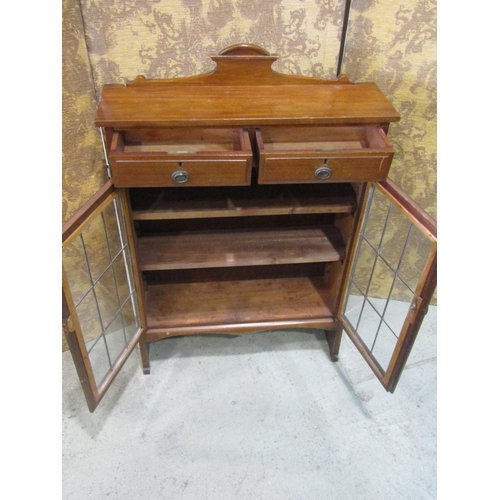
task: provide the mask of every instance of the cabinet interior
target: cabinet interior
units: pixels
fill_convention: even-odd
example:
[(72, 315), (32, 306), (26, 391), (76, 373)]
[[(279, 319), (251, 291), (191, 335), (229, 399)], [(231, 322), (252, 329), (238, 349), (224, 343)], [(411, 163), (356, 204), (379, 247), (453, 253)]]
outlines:
[(300, 319), (331, 318), (336, 312), (341, 275), (357, 203), (356, 194), (352, 184), (304, 186), (279, 185), (226, 188), (137, 188), (129, 190), (131, 209), (136, 235), (139, 267), (145, 286), (145, 298), (148, 329), (179, 329), (206, 325), (241, 324), (247, 322), (295, 321)]

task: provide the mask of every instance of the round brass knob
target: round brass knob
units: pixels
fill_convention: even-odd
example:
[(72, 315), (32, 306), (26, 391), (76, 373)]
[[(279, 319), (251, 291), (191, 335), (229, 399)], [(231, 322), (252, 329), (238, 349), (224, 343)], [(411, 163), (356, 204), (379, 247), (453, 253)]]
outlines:
[(181, 184), (185, 183), (189, 180), (189, 176), (188, 172), (184, 171), (175, 171), (172, 175), (172, 179), (177, 183)]
[(325, 180), (330, 178), (331, 174), (331, 169), (323, 166), (323, 167), (318, 168), (315, 172), (315, 177), (321, 180)]

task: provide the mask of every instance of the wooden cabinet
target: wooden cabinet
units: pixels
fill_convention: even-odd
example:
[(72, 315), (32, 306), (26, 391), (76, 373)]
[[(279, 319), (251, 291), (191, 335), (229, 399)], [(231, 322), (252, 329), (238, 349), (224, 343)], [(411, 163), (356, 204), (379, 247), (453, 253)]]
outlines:
[(94, 410), (135, 345), (139, 342), (144, 372), (150, 373), (148, 344), (174, 336), (196, 334), (241, 334), (288, 328), (324, 329), (333, 360), (337, 361), (342, 331), (346, 332), (387, 390), (394, 391), (436, 286), (436, 223), (387, 178), (394, 151), (386, 135), (390, 123), (399, 120), (398, 114), (374, 83), (354, 84), (344, 76), (334, 81), (281, 75), (270, 69), (276, 58), (257, 46), (233, 46), (213, 58), (218, 66), (211, 74), (167, 80), (146, 80), (140, 77), (129, 84), (104, 86), (95, 122), (103, 131), (112, 179), (63, 227), (63, 325), (90, 410)]

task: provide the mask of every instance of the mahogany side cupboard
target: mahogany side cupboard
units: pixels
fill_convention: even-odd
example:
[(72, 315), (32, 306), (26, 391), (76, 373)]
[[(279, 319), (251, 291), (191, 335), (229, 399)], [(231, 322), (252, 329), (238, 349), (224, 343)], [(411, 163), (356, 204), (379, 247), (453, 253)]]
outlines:
[(138, 342), (145, 374), (150, 372), (149, 344), (170, 337), (195, 334), (240, 334), (291, 328), (324, 329), (333, 361), (337, 361), (342, 333), (346, 332), (387, 391), (394, 391), (436, 287), (437, 224), (387, 177), (394, 151), (387, 137), (389, 125), (401, 117), (374, 83), (353, 83), (344, 75), (335, 80), (281, 75), (270, 68), (277, 57), (255, 45), (238, 45), (227, 48), (212, 58), (217, 66), (211, 73), (190, 77), (159, 80), (136, 79), (126, 85), (105, 85), (94, 122), (101, 129), (110, 179), (63, 227), (63, 326), (90, 411), (94, 410)]

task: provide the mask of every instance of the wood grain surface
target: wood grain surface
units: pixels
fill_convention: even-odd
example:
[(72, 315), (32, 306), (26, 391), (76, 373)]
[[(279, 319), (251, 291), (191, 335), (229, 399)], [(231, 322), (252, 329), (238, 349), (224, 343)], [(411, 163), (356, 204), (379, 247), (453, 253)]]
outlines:
[(344, 243), (338, 231), (333, 226), (326, 228), (298, 228), (249, 230), (245, 229), (229, 231), (182, 231), (172, 234), (138, 238), (140, 269), (144, 271), (176, 269), (188, 269), (283, 264), (337, 261), (345, 256)]
[(323, 280), (304, 278), (289, 278), (284, 279), (232, 281), (149, 286), (147, 292), (147, 306), (148, 328), (161, 328), (207, 325), (216, 325), (258, 322), (331, 317), (331, 312), (326, 304), (325, 297), (326, 292)]
[(260, 85), (252, 87), (242, 85), (205, 87), (200, 92), (200, 87), (188, 84), (183, 86), (153, 85), (119, 86), (104, 86), (95, 121), (96, 126), (120, 128), (135, 127), (202, 126), (249, 126), (289, 124), (332, 124), (393, 122), (399, 120), (399, 115), (374, 83), (335, 85), (326, 83), (321, 85)]

